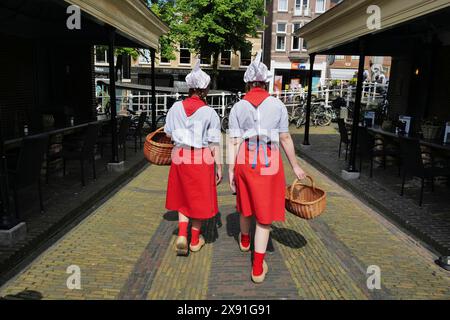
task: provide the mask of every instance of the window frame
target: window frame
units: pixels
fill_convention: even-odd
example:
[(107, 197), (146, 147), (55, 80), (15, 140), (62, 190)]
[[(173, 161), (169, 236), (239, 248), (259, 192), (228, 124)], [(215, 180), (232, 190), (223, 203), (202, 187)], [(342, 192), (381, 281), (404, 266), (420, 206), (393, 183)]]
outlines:
[[(316, 0), (315, 12), (321, 14), (326, 12), (327, 4), (327, 0)], [(319, 11), (318, 8), (318, 3), (319, 1), (323, 1), (323, 10)]]
[[(275, 51), (278, 52), (286, 52), (286, 35), (284, 34), (277, 34), (276, 36)], [(284, 49), (279, 49), (278, 46), (278, 38), (284, 38)]]
[[(192, 62), (192, 55), (190, 51), (190, 48), (181, 46), (185, 44), (180, 43), (179, 48), (179, 65), (186, 66), (191, 66)], [(181, 59), (182, 59), (182, 55), (181, 54), (182, 50), (187, 50), (189, 53), (189, 63), (182, 62)]]
[[(222, 67), (231, 67), (232, 65), (232, 58), (233, 54), (231, 49), (226, 49), (228, 50), (223, 50), (223, 52), (220, 53), (220, 58), (219, 60), (220, 64), (218, 64)], [(229, 60), (229, 64), (223, 64), (222, 61), (222, 57), (223, 59), (222, 55), (224, 51), (228, 52), (229, 52), (230, 56)]]
[[(296, 21), (292, 23), (292, 27), (291, 46), (291, 51), (296, 52), (300, 52), (302, 49), (302, 44), (303, 40), (301, 37), (297, 36), (294, 34), (295, 30), (296, 30), (295, 25), (299, 25), (299, 28), (303, 27), (304, 24), (305, 23)], [(298, 48), (294, 48), (294, 38), (298, 38)]]
[(108, 49), (104, 49), (104, 61), (98, 61), (97, 58), (97, 46), (95, 46), (94, 49), (94, 63), (95, 65), (99, 65), (104, 66), (109, 65), (108, 56)]
[[(289, 12), (289, 0), (278, 0), (278, 4), (277, 8), (278, 12)], [(280, 9), (280, 5), (282, 2), (280, 1), (285, 1), (286, 3), (286, 9), (284, 10), (285, 9)]]
[[(310, 0), (298, 0), (294, 0), (294, 16), (310, 15)], [(298, 10), (298, 1), (300, 2), (300, 10)], [(304, 2), (306, 1), (306, 7), (304, 3)]]
[(248, 65), (243, 65), (242, 62), (242, 50), (240, 50), (239, 53), (239, 67), (242, 68), (249, 68), (247, 67), (251, 64), (253, 53), (251, 49), (249, 52), (250, 56), (248, 60), (249, 60), (249, 61)]

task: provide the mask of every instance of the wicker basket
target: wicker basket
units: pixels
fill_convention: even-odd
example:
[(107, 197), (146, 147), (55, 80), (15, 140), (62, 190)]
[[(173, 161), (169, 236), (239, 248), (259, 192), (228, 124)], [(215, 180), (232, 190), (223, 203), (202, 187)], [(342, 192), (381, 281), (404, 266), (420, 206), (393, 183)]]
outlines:
[(285, 205), (287, 210), (297, 216), (303, 219), (309, 220), (319, 216), (326, 210), (326, 192), (323, 190), (316, 187), (313, 179), (309, 175), (307, 178), (311, 181), (311, 185), (307, 185), (300, 182), (300, 180), (295, 180), (293, 184), (286, 189), (286, 196)]
[(426, 139), (433, 140), (438, 139), (441, 131), (441, 127), (440, 126), (428, 125), (422, 125), (421, 127), (423, 135), (424, 138)]
[(171, 164), (171, 157), (172, 151), (174, 146), (170, 138), (163, 132), (164, 128), (160, 128), (147, 136), (144, 146), (144, 155), (147, 160), (151, 163), (157, 165), (163, 166)]

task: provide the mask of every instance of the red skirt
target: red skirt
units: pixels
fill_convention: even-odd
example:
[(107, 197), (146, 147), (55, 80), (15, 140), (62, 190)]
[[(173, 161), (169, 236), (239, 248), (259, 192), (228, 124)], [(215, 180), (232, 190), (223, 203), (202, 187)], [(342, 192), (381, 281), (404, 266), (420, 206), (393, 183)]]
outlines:
[(172, 162), (169, 174), (166, 202), (166, 209), (179, 212), (192, 219), (205, 220), (213, 217), (219, 212), (218, 207), (214, 159), (209, 148), (199, 149), (189, 149), (175, 148), (172, 157)]
[(278, 146), (272, 146), (264, 144), (256, 146), (249, 146), (248, 141), (241, 145), (235, 167), (235, 180), (237, 195), (237, 211), (246, 217), (255, 216), (259, 224), (269, 225), (276, 221), (285, 221), (285, 187), (286, 189), (285, 177), (281, 154)]

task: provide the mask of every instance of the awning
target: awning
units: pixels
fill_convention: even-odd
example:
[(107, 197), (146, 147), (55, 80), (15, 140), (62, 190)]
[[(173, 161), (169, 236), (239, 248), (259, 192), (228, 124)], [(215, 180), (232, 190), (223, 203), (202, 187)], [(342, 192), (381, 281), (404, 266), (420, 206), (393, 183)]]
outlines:
[(330, 68), (330, 78), (336, 80), (351, 80), (353, 77), (354, 79), (355, 73), (359, 70), (355, 69), (342, 69)]
[(125, 37), (146, 47), (157, 49), (159, 44), (159, 38), (170, 30), (141, 0), (64, 0), (68, 3), (79, 6), (83, 11), (104, 23), (116, 28), (119, 33)]
[[(403, 23), (448, 7), (450, 7), (450, 2), (447, 0), (374, 0), (346, 0), (304, 26), (297, 31), (298, 35), (307, 41), (309, 53), (319, 53), (350, 42), (369, 34), (374, 34), (385, 31)], [(367, 9), (372, 5), (377, 5), (381, 10), (381, 30), (370, 30), (367, 25), (367, 21), (370, 16)]]

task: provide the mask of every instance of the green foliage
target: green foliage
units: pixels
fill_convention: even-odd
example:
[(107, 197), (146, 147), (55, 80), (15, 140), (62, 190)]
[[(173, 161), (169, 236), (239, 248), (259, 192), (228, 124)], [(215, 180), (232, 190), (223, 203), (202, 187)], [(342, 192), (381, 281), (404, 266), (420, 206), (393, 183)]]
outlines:
[(264, 0), (158, 0), (148, 2), (151, 8), (170, 28), (170, 33), (160, 39), (162, 57), (173, 60), (178, 43), (182, 42), (187, 44), (196, 54), (213, 55), (213, 77), (217, 72), (218, 56), (222, 51), (231, 49), (235, 52), (239, 50), (250, 50), (251, 44), (246, 37), (256, 37), (258, 31), (264, 27), (262, 19), (265, 14)]

